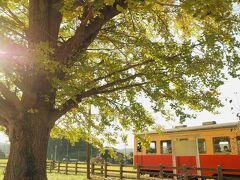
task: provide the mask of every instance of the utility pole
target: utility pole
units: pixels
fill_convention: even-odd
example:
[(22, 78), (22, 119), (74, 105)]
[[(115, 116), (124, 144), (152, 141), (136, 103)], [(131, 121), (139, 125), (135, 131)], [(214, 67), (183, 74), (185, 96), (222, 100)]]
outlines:
[(89, 141), (90, 131), (90, 126), (91, 112), (91, 105), (89, 105), (89, 117), (87, 119), (87, 129), (88, 133), (87, 131), (88, 139), (87, 144), (86, 153), (87, 157), (86, 155), (87, 167), (87, 179), (91, 179), (90, 174), (90, 145)]
[(67, 139), (67, 156), (69, 159), (69, 143)]
[(125, 164), (127, 159), (126, 154), (126, 145), (125, 143), (124, 154), (124, 162)]
[(55, 162), (57, 159), (57, 145), (55, 145), (55, 149), (54, 158)]
[(88, 141), (87, 143), (86, 154), (87, 154), (86, 158), (87, 164), (87, 179), (91, 179), (90, 174), (90, 145)]

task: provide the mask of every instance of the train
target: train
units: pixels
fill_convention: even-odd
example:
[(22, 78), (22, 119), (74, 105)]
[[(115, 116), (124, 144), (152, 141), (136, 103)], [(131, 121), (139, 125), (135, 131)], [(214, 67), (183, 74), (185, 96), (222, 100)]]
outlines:
[[(204, 122), (199, 126), (194, 126), (188, 127), (185, 125), (177, 126), (171, 129), (167, 129), (162, 133), (153, 132), (148, 132), (137, 134), (134, 139), (134, 166), (140, 165), (142, 174), (151, 174), (157, 171), (156, 169), (144, 168), (145, 165), (147, 167), (156, 166), (175, 167), (180, 168), (184, 166), (195, 168), (215, 168), (219, 165), (225, 169), (240, 169), (240, 130), (238, 122), (225, 123), (217, 124), (216, 121)], [(215, 176), (217, 172), (215, 171), (202, 171), (196, 170), (196, 174), (200, 176)], [(240, 172), (224, 172), (224, 176), (235, 177), (240, 180)], [(147, 138), (150, 143), (149, 147), (144, 147), (142, 142), (140, 140), (143, 136)], [(180, 170), (173, 170), (169, 169), (167, 173), (174, 173), (176, 174), (181, 173)]]

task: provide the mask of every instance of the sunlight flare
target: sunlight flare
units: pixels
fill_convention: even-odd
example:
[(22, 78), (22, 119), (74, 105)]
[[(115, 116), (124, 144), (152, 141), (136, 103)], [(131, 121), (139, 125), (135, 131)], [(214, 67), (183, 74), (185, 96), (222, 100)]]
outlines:
[(0, 56), (3, 55), (7, 54), (6, 53), (6, 52), (0, 49)]

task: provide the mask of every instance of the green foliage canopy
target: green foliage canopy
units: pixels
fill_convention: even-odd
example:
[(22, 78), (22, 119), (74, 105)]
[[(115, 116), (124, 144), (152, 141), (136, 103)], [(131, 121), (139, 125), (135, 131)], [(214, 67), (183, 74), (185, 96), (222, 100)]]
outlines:
[[(131, 130), (136, 133), (141, 132), (151, 127), (156, 127), (156, 123), (138, 99), (142, 95), (151, 101), (153, 109), (167, 119), (178, 117), (181, 122), (193, 116), (185, 112), (188, 108), (198, 111), (206, 110), (211, 111), (220, 106), (218, 87), (223, 84), (224, 76), (223, 69), (227, 67), (229, 71), (234, 77), (238, 76), (239, 64), (239, 1), (235, 0), (94, 0), (60, 0), (44, 1), (37, 6), (31, 1), (22, 0), (18, 1), (10, 0), (0, 1), (0, 41), (1, 53), (0, 58), (1, 80), (0, 84), (1, 98), (6, 99), (10, 98), (4, 91), (8, 91), (16, 96), (19, 102), (24, 100), (23, 95), (36, 92), (24, 85), (28, 81), (37, 81), (40, 85), (46, 81), (50, 82), (50, 88), (47, 92), (41, 91), (41, 96), (49, 107), (50, 117), (54, 122), (58, 119), (52, 136), (64, 135), (73, 141), (82, 137), (100, 146), (105, 141), (115, 143), (120, 130)], [(28, 112), (34, 114), (39, 113), (41, 109), (29, 103)], [(0, 112), (3, 121), (2, 125), (6, 125), (6, 112)], [(93, 106), (95, 115), (89, 115), (89, 105)], [(39, 76), (44, 77), (43, 81), (34, 78)], [(123, 135), (123, 139), (127, 138)]]

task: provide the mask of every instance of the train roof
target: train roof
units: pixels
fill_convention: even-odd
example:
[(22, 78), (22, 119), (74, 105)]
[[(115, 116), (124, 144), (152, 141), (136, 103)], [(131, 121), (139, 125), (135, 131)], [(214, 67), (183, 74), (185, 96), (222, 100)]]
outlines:
[[(189, 131), (194, 131), (205, 130), (216, 129), (229, 128), (233, 128), (238, 126), (239, 124), (239, 122), (233, 122), (229, 123), (214, 124), (206, 125), (197, 126), (185, 127), (180, 127), (169, 129), (167, 129), (163, 132), (168, 133), (180, 132)], [(150, 131), (148, 132), (146, 133), (148, 134), (159, 134), (155, 131)], [(145, 133), (141, 133), (139, 134), (143, 134)]]

